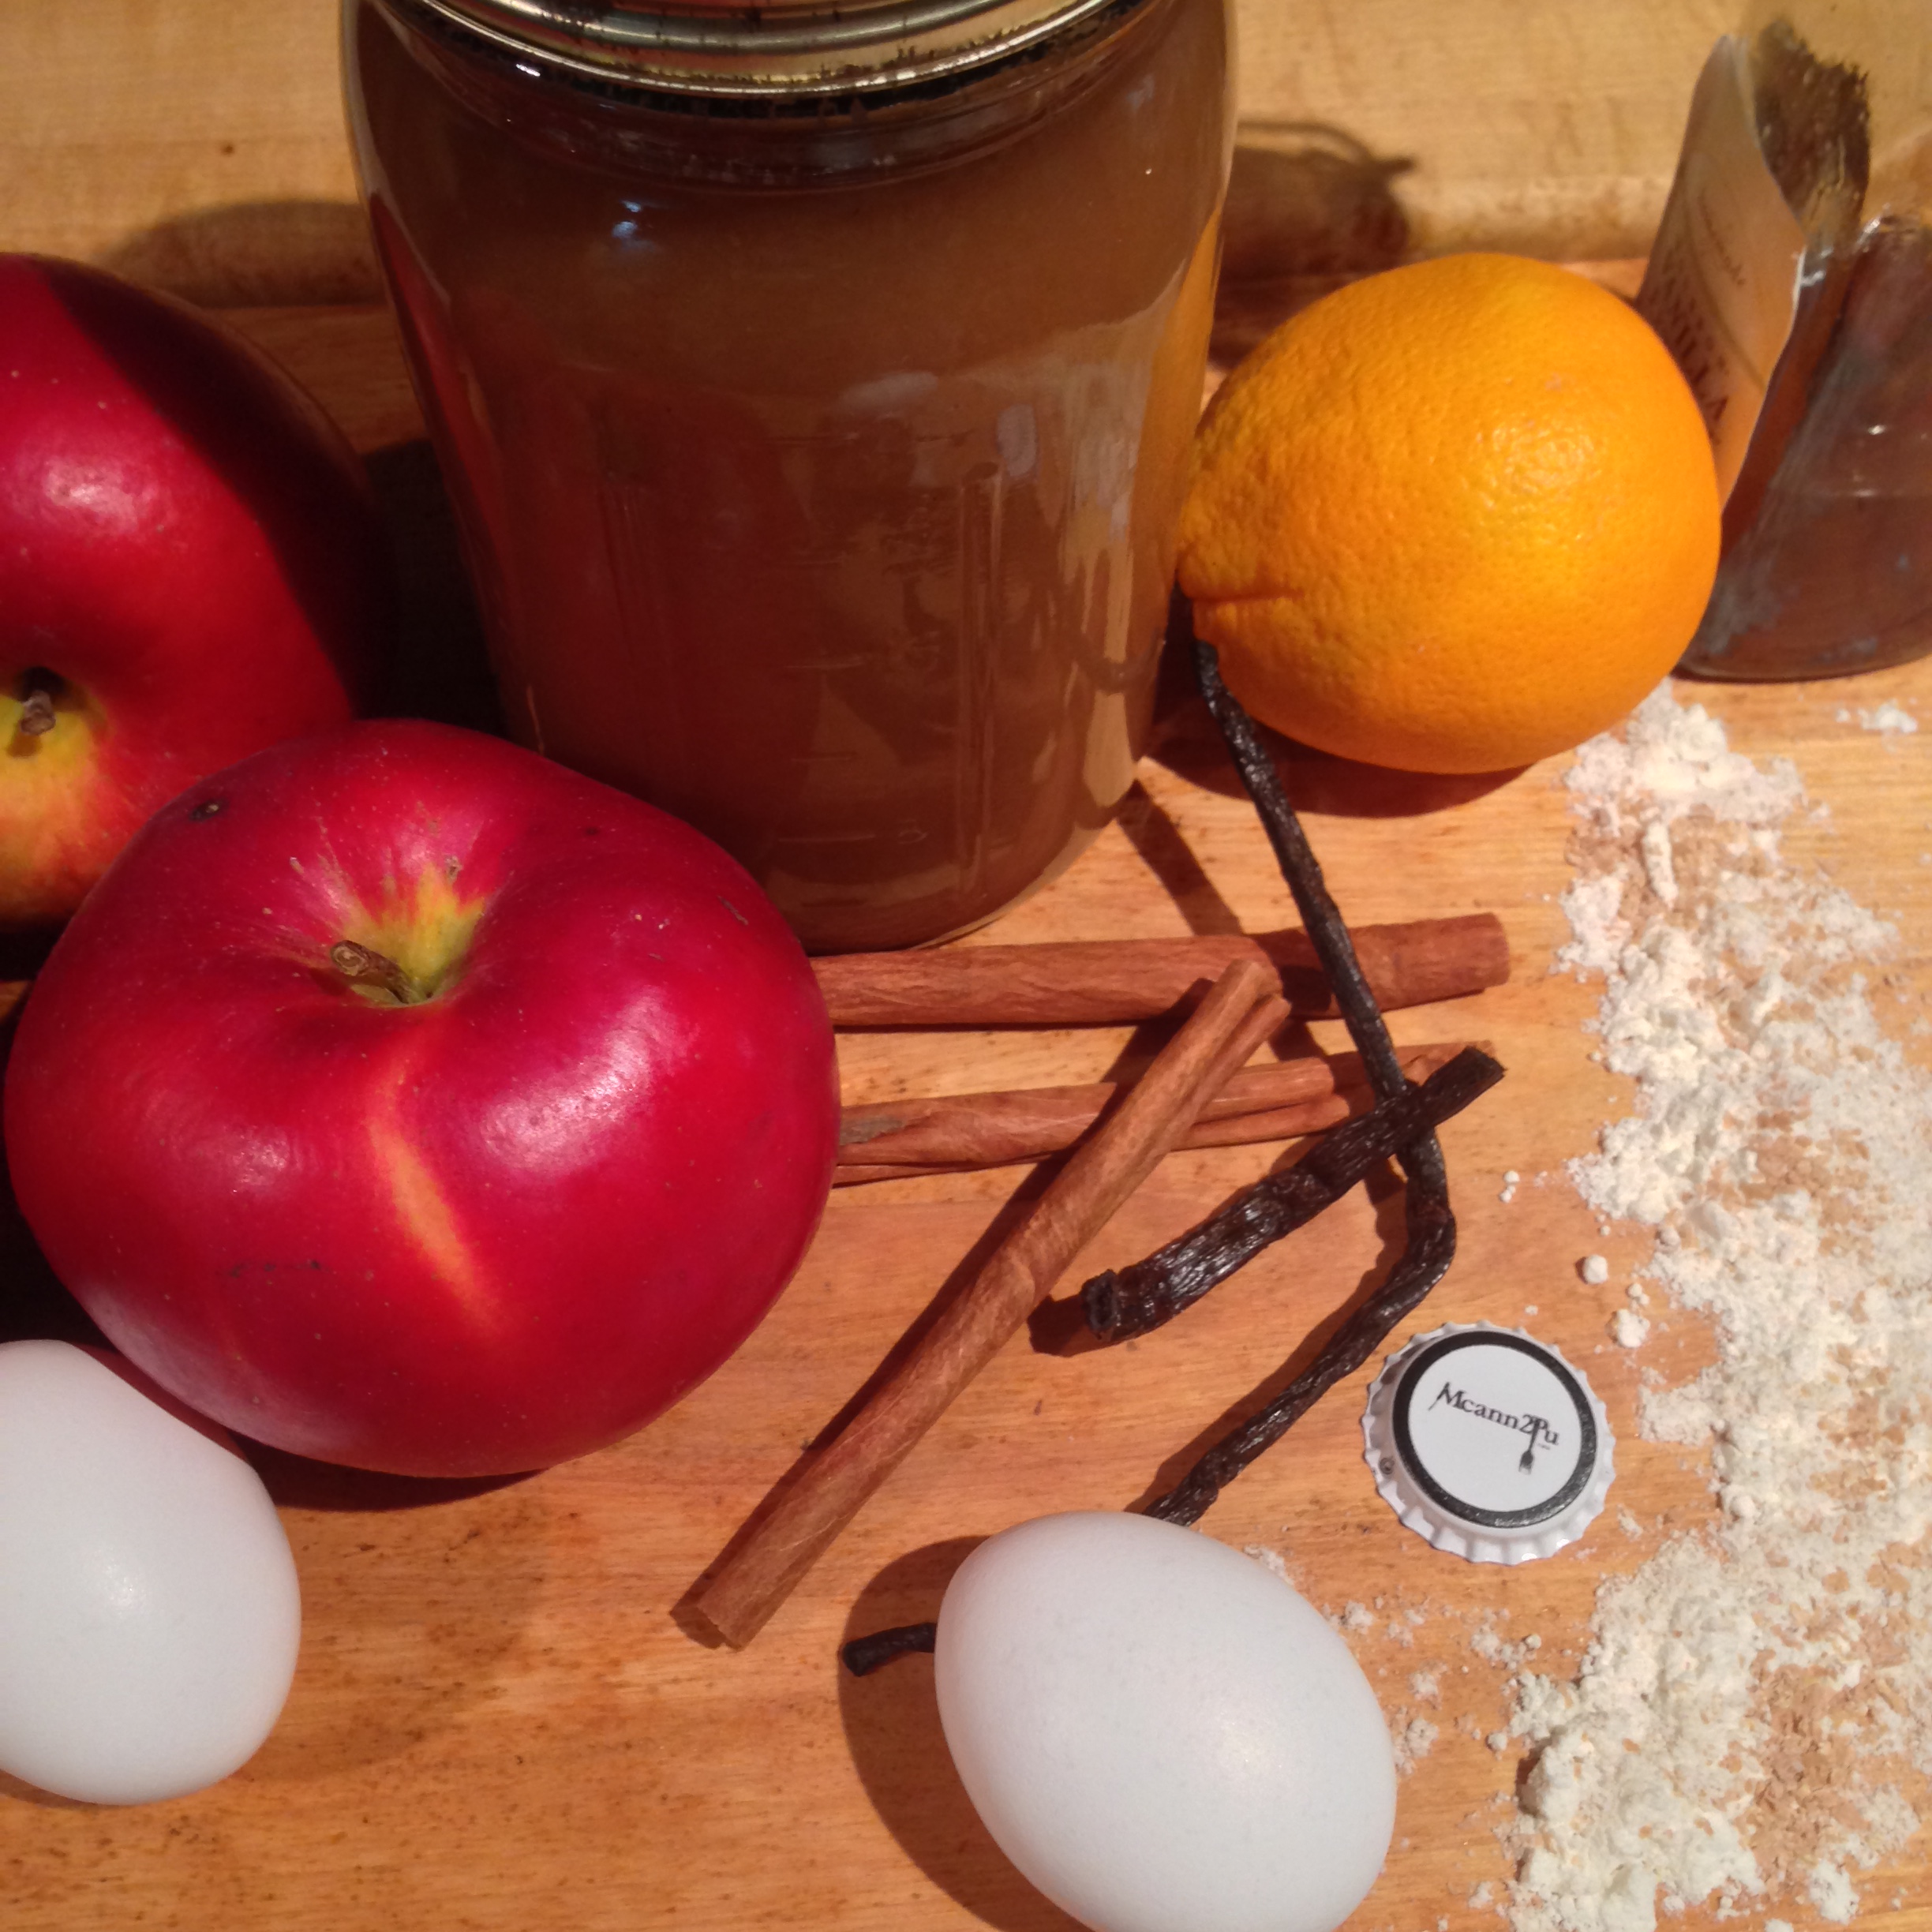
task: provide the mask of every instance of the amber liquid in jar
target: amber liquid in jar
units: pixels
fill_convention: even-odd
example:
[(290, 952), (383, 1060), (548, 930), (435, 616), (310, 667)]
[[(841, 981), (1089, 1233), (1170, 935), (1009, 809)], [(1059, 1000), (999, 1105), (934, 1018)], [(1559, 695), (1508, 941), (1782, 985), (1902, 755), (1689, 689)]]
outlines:
[[(1797, 425), (1775, 448), (1761, 481), (1748, 466), (1726, 511), (1726, 548), (1709, 607), (1681, 668), (1706, 676), (1748, 680), (1825, 677), (1909, 662), (1932, 650), (1932, 230), (1913, 220), (1874, 222), (1859, 241), (1831, 293), (1837, 311), (1818, 325), (1825, 344), (1791, 408)], [(1783, 399), (1775, 386), (1765, 412)]]
[(535, 748), (687, 818), (744, 862), (813, 950), (894, 947), (935, 940), (981, 924), (1062, 869), (1104, 825), (1133, 781), (1164, 624), (1184, 456), (1200, 401), (1230, 122), (1225, 0), (1126, 0), (1032, 54), (882, 100), (781, 106), (710, 102), (574, 80), (517, 59), (398, 0), (346, 0), (345, 62), (352, 125), (375, 231), (477, 582), (508, 724)]

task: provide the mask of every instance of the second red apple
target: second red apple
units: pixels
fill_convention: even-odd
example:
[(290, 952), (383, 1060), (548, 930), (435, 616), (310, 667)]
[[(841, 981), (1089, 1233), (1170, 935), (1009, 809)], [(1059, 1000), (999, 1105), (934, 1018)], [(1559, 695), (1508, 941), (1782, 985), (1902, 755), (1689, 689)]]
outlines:
[(189, 307), (77, 263), (0, 255), (0, 927), (25, 927), (63, 919), (148, 814), (193, 780), (274, 742), (351, 716), (387, 608), (388, 567), (382, 529), (354, 455), (310, 398), (239, 337)]

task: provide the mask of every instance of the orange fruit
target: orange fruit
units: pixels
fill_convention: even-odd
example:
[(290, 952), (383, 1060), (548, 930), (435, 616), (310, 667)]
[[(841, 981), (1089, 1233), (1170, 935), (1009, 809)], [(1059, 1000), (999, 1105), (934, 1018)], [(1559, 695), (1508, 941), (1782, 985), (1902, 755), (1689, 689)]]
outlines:
[(1709, 438), (1691, 392), (1658, 337), (1623, 301), (1576, 274), (1526, 258), (1473, 253), (1405, 266), (1348, 285), (1286, 321), (1243, 361), (1215, 396), (1194, 442), (1178, 564), (1200, 635), (1217, 646), (1226, 683), (1255, 717), (1304, 743), (1354, 759), (1410, 771), (1465, 773), (1504, 769), (1571, 747), (1616, 721), (1670, 669), (1697, 627), (1719, 556), (1720, 503)]

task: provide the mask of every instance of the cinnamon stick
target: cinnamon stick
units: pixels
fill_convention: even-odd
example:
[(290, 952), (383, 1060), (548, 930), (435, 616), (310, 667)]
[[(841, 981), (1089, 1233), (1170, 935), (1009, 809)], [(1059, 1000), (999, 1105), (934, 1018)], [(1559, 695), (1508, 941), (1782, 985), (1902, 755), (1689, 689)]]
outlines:
[[(1117, 1083), (1101, 1083), (909, 1099), (848, 1106), (844, 1112), (834, 1185), (923, 1174), (953, 1172), (1039, 1159), (1074, 1145), (1118, 1095)], [(1191, 1148), (1286, 1140), (1324, 1129), (1364, 1110), (1371, 1096), (1358, 1054), (1312, 1055), (1238, 1069), (1208, 1100), (1177, 1147)], [(1462, 1050), (1458, 1042), (1402, 1049), (1401, 1069), (1407, 1080), (1419, 1084)]]
[[(1053, 942), (1028, 945), (968, 945), (919, 951), (826, 957), (812, 962), (833, 1024), (837, 1027), (1066, 1025), (1132, 1022), (1185, 1010), (1231, 962), (1246, 957), (1269, 964), (1296, 1017), (1333, 1017), (1339, 1010), (1312, 942), (1301, 929), (1255, 934), (1202, 935), (1174, 939)], [(1353, 933), (1356, 956), (1380, 1005), (1386, 1010), (1466, 995), (1505, 982), (1509, 968), (1507, 940), (1495, 914), (1359, 927)]]
[(1069, 1264), (1159, 1162), (1204, 1101), (1280, 1018), (1266, 968), (1245, 959), (1234, 963), (1091, 1139), (1076, 1150), (1034, 1208), (841, 1430), (807, 1463), (691, 1597), (691, 1607), (734, 1647), (749, 1642), (880, 1484), (1052, 1289)]

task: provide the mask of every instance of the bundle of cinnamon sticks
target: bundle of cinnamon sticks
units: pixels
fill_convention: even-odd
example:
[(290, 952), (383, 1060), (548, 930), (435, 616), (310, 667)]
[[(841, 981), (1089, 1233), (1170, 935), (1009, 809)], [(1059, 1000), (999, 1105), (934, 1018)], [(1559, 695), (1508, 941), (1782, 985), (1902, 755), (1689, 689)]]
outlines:
[[(845, 956), (814, 962), (834, 1026), (847, 1028), (1118, 1024), (1188, 1013), (1231, 964), (1245, 959), (1261, 967), (1287, 1018), (1327, 1017), (1336, 1008), (1305, 933), (1293, 929), (1262, 934), (954, 948), (935, 952)], [(930, 1097), (858, 1105), (845, 1109), (835, 1185), (1040, 1160), (1076, 1145), (1114, 1103), (1120, 1087), (1107, 1083)], [(1358, 1054), (1263, 1063), (1234, 1072), (1207, 1099), (1176, 1144), (1192, 1148), (1282, 1140), (1320, 1131), (1367, 1107), (1369, 1087)], [(1504, 982), (1509, 972), (1507, 940), (1494, 914), (1355, 928), (1356, 951), (1383, 1010), (1463, 996)], [(1454, 1057), (1462, 1042), (1405, 1049), (1402, 1072), (1417, 1083)]]

